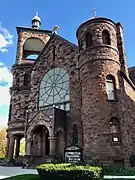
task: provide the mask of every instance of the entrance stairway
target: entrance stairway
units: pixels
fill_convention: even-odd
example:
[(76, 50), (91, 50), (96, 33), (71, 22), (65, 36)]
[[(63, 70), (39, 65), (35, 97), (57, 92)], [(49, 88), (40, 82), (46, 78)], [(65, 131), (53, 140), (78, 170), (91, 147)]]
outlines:
[(38, 165), (48, 163), (54, 163), (61, 162), (61, 157), (57, 157), (45, 156), (29, 156), (28, 158), (28, 156), (24, 158), (24, 163), (25, 165), (28, 161), (29, 166), (28, 164), (28, 168), (30, 168), (35, 169)]

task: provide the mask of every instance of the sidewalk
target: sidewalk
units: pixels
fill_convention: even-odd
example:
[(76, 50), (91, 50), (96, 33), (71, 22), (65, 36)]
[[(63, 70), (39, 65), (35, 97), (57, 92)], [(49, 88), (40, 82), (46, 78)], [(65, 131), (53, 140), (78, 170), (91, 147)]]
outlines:
[(6, 167), (0, 166), (0, 179), (1, 179), (9, 177), (18, 175), (23, 174), (38, 174), (37, 171), (38, 170), (28, 169), (23, 169), (20, 167)]

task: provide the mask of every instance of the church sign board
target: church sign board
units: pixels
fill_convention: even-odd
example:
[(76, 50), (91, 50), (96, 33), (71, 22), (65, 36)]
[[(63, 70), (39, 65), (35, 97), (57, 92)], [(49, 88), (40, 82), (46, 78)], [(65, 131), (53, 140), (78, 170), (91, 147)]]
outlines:
[(82, 149), (77, 146), (72, 145), (74, 146), (70, 146), (66, 148), (65, 149), (65, 162), (68, 163), (78, 163), (82, 161)]

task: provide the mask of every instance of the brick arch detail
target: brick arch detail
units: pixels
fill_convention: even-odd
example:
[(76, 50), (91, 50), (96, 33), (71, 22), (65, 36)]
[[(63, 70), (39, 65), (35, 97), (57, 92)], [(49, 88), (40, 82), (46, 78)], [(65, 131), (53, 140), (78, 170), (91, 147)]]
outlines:
[(50, 36), (46, 34), (37, 34), (31, 33), (27, 33), (27, 35), (23, 34), (25, 35), (22, 35), (21, 40), (22, 38), (22, 45), (24, 45), (24, 44), (27, 40), (32, 38), (41, 40), (45, 45), (50, 38)]
[(49, 132), (49, 136), (53, 136), (53, 131), (51, 127), (49, 126), (51, 126), (50, 122), (46, 122), (45, 120), (37, 120), (33, 122), (32, 122), (29, 127), (27, 131), (27, 138), (30, 139), (32, 138), (33, 130), (37, 127), (41, 125), (46, 127), (47, 128)]
[(23, 46), (27, 39), (33, 38), (41, 40), (44, 44), (46, 44), (50, 38), (51, 37), (47, 34), (38, 34), (31, 32), (23, 32), (19, 34), (18, 43), (17, 50), (17, 54), (16, 59), (17, 63), (19, 63), (20, 65), (23, 54)]

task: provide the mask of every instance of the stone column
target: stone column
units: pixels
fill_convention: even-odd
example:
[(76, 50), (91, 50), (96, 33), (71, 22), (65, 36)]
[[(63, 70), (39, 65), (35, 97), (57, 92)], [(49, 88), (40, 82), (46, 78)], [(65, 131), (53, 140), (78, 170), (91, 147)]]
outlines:
[(38, 142), (37, 151), (37, 155), (40, 156), (41, 156), (42, 145), (41, 138), (40, 134), (37, 134), (38, 138)]
[(15, 137), (13, 135), (10, 139), (9, 150), (8, 155), (8, 159), (11, 160), (13, 159), (14, 151)]
[(23, 45), (24, 41), (23, 43), (22, 33), (19, 33), (18, 41), (17, 46), (16, 60), (16, 63), (19, 64), (21, 63), (21, 60), (23, 56)]
[(7, 137), (6, 150), (5, 158), (8, 158), (9, 151), (10, 145), (10, 139), (8, 135)]
[(56, 137), (52, 136), (48, 138), (50, 142), (50, 150), (49, 148), (50, 154), (49, 152), (50, 156), (55, 156), (56, 154)]
[(16, 137), (16, 146), (15, 157), (18, 157), (19, 156), (20, 148), (20, 142), (21, 138), (20, 137)]
[(25, 155), (31, 155), (31, 143), (32, 139), (26, 139), (25, 144)]

